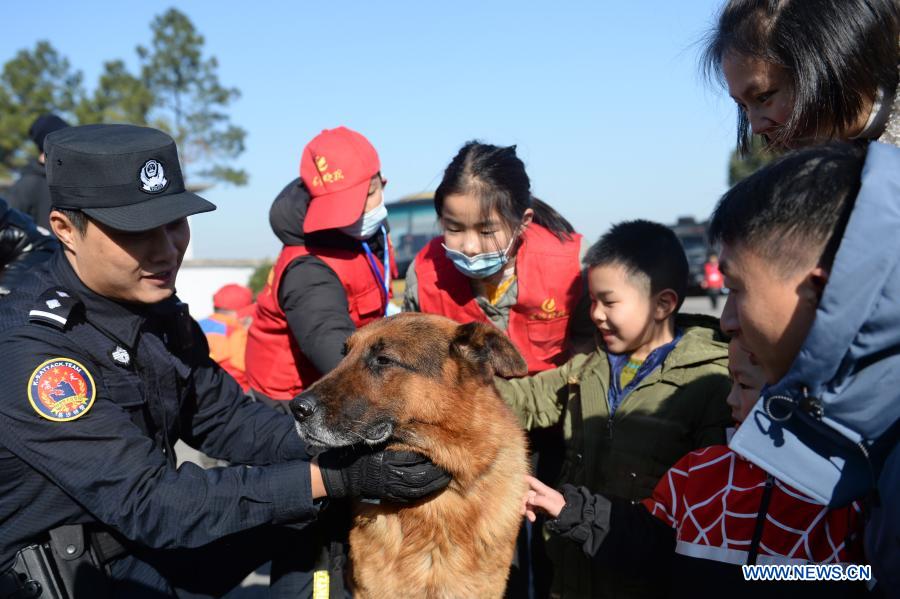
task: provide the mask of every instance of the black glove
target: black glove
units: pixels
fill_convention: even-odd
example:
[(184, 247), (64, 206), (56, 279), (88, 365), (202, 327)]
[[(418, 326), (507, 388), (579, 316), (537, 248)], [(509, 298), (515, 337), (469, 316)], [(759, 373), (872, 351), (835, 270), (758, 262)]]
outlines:
[(406, 503), (418, 500), (446, 487), (451, 480), (450, 475), (435, 465), (424, 455), (408, 451), (383, 450), (372, 453), (362, 453), (359, 449), (349, 450), (333, 450), (319, 454), (318, 463), (328, 497), (360, 497), (366, 499), (382, 499), (394, 502)]

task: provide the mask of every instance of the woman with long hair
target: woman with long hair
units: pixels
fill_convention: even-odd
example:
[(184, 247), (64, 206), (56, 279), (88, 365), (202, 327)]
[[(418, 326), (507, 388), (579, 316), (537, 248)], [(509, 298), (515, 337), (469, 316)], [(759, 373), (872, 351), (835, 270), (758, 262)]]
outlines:
[(778, 148), (791, 148), (834, 140), (867, 139), (900, 145), (900, 98), (897, 93), (900, 52), (900, 10), (897, 0), (729, 0), (722, 8), (716, 25), (708, 37), (702, 60), (706, 73), (722, 80), (738, 107), (737, 132), (738, 147), (744, 152), (748, 151), (752, 135), (761, 135), (769, 145)]

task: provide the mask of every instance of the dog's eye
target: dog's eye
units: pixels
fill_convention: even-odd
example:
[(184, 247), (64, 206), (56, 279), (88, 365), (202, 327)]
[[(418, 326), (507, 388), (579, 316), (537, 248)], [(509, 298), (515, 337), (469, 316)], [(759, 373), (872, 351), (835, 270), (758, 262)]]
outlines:
[(386, 366), (392, 364), (394, 360), (382, 355), (378, 355), (375, 359), (376, 364), (380, 366)]

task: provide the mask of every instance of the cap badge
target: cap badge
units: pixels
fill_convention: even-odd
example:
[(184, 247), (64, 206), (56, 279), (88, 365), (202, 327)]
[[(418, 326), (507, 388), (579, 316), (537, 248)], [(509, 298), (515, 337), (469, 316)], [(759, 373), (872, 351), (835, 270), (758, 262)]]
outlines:
[(146, 162), (140, 172), (141, 186), (142, 190), (149, 193), (158, 193), (164, 190), (168, 186), (168, 181), (165, 177), (162, 164), (156, 160), (151, 159)]

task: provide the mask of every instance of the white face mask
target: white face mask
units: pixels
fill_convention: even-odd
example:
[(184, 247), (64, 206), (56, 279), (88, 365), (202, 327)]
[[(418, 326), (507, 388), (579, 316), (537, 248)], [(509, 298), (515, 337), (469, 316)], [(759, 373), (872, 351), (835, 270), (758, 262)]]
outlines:
[(388, 213), (383, 200), (378, 206), (366, 212), (355, 222), (350, 225), (343, 227), (338, 229), (349, 236), (359, 240), (367, 239), (376, 233), (388, 216)]

